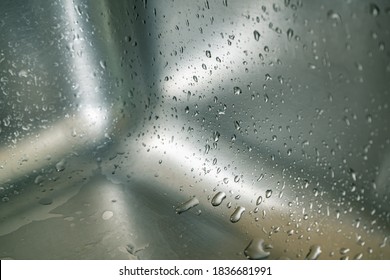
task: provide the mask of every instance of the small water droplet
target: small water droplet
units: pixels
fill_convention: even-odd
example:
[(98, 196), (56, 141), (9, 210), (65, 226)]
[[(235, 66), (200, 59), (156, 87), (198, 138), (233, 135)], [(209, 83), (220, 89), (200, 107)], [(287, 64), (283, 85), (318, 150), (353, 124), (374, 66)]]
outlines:
[(259, 196), (256, 201), (256, 205), (260, 205), (262, 202), (263, 201), (263, 197), (261, 196)]
[(185, 113), (188, 114), (189, 112), (189, 107), (187, 105), (185, 108)]
[(213, 198), (211, 202), (212, 206), (219, 206), (223, 201), (226, 197), (226, 194), (223, 192), (218, 192)]
[(264, 240), (262, 239), (252, 239), (244, 251), (245, 256), (249, 259), (258, 260), (267, 258), (270, 254), (270, 252), (266, 251), (265, 250)]
[(348, 253), (350, 250), (349, 248), (341, 248), (340, 250), (340, 254), (344, 254), (343, 255)]
[(44, 205), (51, 205), (53, 203), (53, 199), (48, 197), (43, 197), (45, 198), (41, 198), (39, 201), (39, 204)]
[(230, 218), (230, 220), (232, 223), (236, 223), (237, 222), (241, 219), (241, 217), (245, 210), (245, 208), (241, 206), (238, 206), (233, 213)]
[(223, 181), (225, 184), (228, 184), (229, 180), (228, 178), (224, 178)]
[(287, 231), (287, 235), (290, 236), (294, 234), (295, 232), (295, 230), (293, 229), (291, 229)]
[(102, 60), (101, 59), (99, 63), (102, 69), (105, 70), (107, 65), (106, 62), (107, 61)]
[(208, 154), (210, 150), (210, 146), (211, 145), (207, 144), (205, 146), (205, 154)]
[(234, 125), (235, 123), (235, 128), (236, 130), (240, 130), (240, 125), (238, 121), (235, 121)]
[(336, 12), (332, 10), (329, 10), (327, 14), (327, 16), (329, 20), (333, 20), (336, 24), (341, 22), (341, 18), (340, 14), (339, 14)]
[(237, 86), (236, 86), (232, 89), (234, 90), (234, 94), (236, 95), (240, 95), (242, 92), (241, 88)]
[(206, 52), (206, 56), (209, 58), (211, 58), (211, 53), (208, 49)]
[(187, 211), (192, 208), (198, 205), (199, 204), (199, 200), (195, 197), (192, 197), (192, 198), (182, 204), (175, 209), (177, 210), (175, 210), (177, 214), (180, 214)]
[(351, 176), (354, 182), (356, 182), (357, 178), (356, 172), (351, 168), (350, 171)]
[(238, 183), (240, 180), (240, 176), (238, 175), (237, 174), (234, 178), (234, 182)]
[(57, 172), (61, 172), (61, 171), (65, 170), (66, 165), (66, 161), (67, 160), (63, 159), (56, 164), (56, 168)]
[(309, 249), (309, 251), (306, 257), (304, 258), (307, 260), (316, 260), (320, 255), (322, 253), (321, 248), (319, 245), (312, 245)]
[(198, 82), (198, 80), (197, 76), (194, 75), (193, 78), (194, 81), (197, 82)]
[(287, 30), (287, 37), (289, 41), (290, 41), (294, 34), (293, 30), (290, 28)]
[(217, 130), (214, 134), (214, 142), (218, 142), (220, 135), (220, 134)]
[(267, 197), (265, 198), (270, 198), (272, 194), (272, 190), (268, 189), (269, 190), (266, 190), (265, 196)]
[(376, 17), (377, 16), (380, 14), (380, 10), (378, 6), (376, 4), (372, 3), (369, 6), (369, 8), (370, 14)]
[(105, 211), (102, 213), (102, 219), (104, 220), (108, 220), (113, 217), (114, 213), (111, 211), (107, 211), (109, 210)]
[(40, 175), (39, 175), (35, 178), (34, 182), (35, 184), (39, 184), (43, 182), (44, 181), (44, 177)]
[(260, 37), (260, 33), (256, 30), (254, 30), (253, 35), (254, 33), (254, 37), (256, 41), (259, 41)]
[(359, 260), (362, 259), (363, 255), (363, 253), (357, 253), (359, 254), (355, 255), (353, 259), (355, 260)]

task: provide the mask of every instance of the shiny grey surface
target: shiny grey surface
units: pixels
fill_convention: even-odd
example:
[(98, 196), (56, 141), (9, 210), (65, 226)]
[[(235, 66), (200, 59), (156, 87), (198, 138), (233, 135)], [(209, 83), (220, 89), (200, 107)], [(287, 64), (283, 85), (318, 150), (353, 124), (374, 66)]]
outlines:
[[(1, 258), (30, 259), (246, 259), (248, 244), (265, 244), (264, 252), (252, 254), (270, 259), (300, 259), (316, 257), (320, 259), (389, 259), (390, 110), (390, 4), (386, 1), (210, 1), (20, 1), (0, 2), (0, 253)], [(227, 195), (219, 206), (212, 206), (213, 196), (222, 191)], [(230, 216), (238, 209), (246, 208), (239, 220)], [(195, 196), (191, 208), (181, 205)]]

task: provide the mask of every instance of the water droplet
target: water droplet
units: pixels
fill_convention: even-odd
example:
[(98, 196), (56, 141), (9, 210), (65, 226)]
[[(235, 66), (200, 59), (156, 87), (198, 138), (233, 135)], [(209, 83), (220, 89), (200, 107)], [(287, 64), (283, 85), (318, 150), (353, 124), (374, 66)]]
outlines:
[(175, 210), (177, 214), (180, 214), (187, 211), (192, 208), (198, 205), (199, 204), (199, 200), (195, 197), (193, 197), (187, 201), (176, 208), (176, 210)]
[(39, 201), (39, 204), (44, 205), (51, 205), (53, 203), (53, 199), (48, 197), (43, 197), (45, 198), (41, 198)]
[(39, 184), (43, 182), (44, 181), (44, 177), (40, 175), (39, 175), (35, 178), (34, 182), (35, 184)]
[(265, 250), (264, 240), (262, 239), (252, 239), (244, 251), (245, 256), (249, 259), (258, 260), (267, 258), (270, 254), (270, 252), (266, 251)]
[(245, 208), (241, 206), (238, 206), (233, 213), (230, 218), (230, 220), (232, 223), (236, 223), (237, 222), (241, 219), (241, 217), (245, 210)]
[(232, 89), (234, 90), (234, 94), (236, 95), (240, 95), (242, 92), (241, 88), (237, 86), (236, 86)]
[(66, 165), (66, 161), (67, 160), (63, 159), (56, 164), (56, 168), (57, 172), (61, 172), (61, 171), (65, 170)]
[(109, 210), (105, 211), (102, 213), (102, 219), (104, 220), (108, 220), (113, 217), (114, 213), (111, 211), (107, 211)]
[(263, 197), (261, 196), (259, 196), (256, 201), (256, 205), (260, 205), (262, 202), (263, 201)]
[(185, 113), (188, 114), (189, 112), (189, 107), (187, 105), (185, 108)]
[(261, 181), (264, 177), (264, 174), (263, 173), (261, 174), (260, 175), (257, 180), (257, 181)]
[(254, 30), (253, 35), (254, 33), (254, 37), (256, 41), (259, 41), (260, 37), (260, 33), (256, 30)]
[(363, 253), (357, 253), (359, 254), (355, 255), (353, 259), (355, 260), (359, 260), (363, 257)]
[(371, 3), (369, 7), (370, 14), (376, 17), (377, 16), (379, 15), (380, 11), (379, 7), (376, 4), (372, 3)]
[(100, 60), (100, 62), (99, 63), (102, 69), (105, 70), (107, 65), (106, 62), (107, 61)]
[(351, 176), (354, 182), (356, 182), (357, 178), (356, 172), (351, 168), (350, 171)]
[(235, 121), (235, 124), (234, 122), (236, 130), (240, 130), (240, 125), (238, 121)]
[(348, 253), (350, 250), (349, 248), (341, 248), (340, 250), (340, 254), (344, 254), (343, 255)]
[(266, 190), (265, 196), (267, 197), (265, 198), (270, 198), (272, 194), (272, 190), (268, 189), (269, 190)]
[(227, 7), (228, 5), (227, 0), (223, 0), (223, 5)]
[(315, 260), (319, 257), (322, 252), (320, 246), (318, 245), (312, 245), (309, 249), (309, 251), (306, 257), (304, 258), (307, 260)]
[(327, 14), (328, 19), (334, 21), (336, 24), (341, 22), (341, 16), (337, 13), (332, 10), (329, 10)]
[(218, 192), (213, 198), (211, 202), (212, 206), (219, 206), (223, 201), (226, 197), (226, 194), (223, 192)]
[(211, 53), (208, 49), (206, 52), (206, 56), (209, 58), (211, 58)]
[(234, 178), (234, 182), (238, 183), (240, 180), (240, 176), (238, 175), (237, 174)]
[(293, 36), (294, 33), (292, 29), (290, 27), (287, 31), (287, 37), (289, 41), (290, 41)]
[(228, 178), (224, 178), (223, 181), (225, 184), (228, 184), (229, 180)]
[(214, 142), (218, 142), (220, 135), (220, 134), (217, 130), (214, 134)]
[(198, 80), (197, 76), (194, 75), (193, 78), (194, 81), (197, 82), (198, 82)]
[(293, 235), (295, 231), (293, 230), (295, 229), (291, 229), (287, 231), (287, 235), (289, 236)]
[(207, 144), (205, 146), (205, 154), (208, 154), (210, 150), (210, 146), (211, 145)]

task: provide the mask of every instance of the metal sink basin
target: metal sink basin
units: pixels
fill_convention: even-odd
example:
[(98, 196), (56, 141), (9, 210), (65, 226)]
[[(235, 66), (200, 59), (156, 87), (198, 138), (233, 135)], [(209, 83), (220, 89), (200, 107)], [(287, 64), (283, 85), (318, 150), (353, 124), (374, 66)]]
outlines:
[(386, 1), (233, 1), (229, 0), (203, 1), (17, 1), (0, 2), (0, 225), (0, 259), (360, 259), (390, 259), (390, 4)]

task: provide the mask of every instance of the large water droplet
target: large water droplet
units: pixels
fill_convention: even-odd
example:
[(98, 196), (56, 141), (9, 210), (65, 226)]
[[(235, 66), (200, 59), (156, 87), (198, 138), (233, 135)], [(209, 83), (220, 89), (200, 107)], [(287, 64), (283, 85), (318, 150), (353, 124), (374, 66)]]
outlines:
[(177, 214), (180, 214), (187, 211), (192, 208), (198, 205), (199, 204), (199, 200), (195, 197), (192, 197), (192, 198), (182, 204), (175, 209), (177, 210), (175, 210)]
[(318, 245), (312, 245), (310, 248), (308, 253), (306, 257), (304, 258), (307, 260), (315, 260), (319, 257), (322, 252), (320, 246)]
[(223, 201), (226, 197), (226, 194), (223, 192), (218, 192), (213, 198), (211, 202), (212, 205), (215, 206), (219, 206)]
[(244, 251), (245, 256), (249, 259), (251, 259), (258, 260), (267, 258), (270, 254), (270, 252), (266, 251), (265, 252), (264, 240), (262, 239), (253, 239), (249, 244)]
[(236, 223), (237, 222), (241, 219), (241, 217), (245, 210), (245, 208), (241, 206), (238, 206), (233, 213), (230, 218), (230, 220), (232, 223)]

